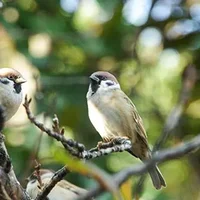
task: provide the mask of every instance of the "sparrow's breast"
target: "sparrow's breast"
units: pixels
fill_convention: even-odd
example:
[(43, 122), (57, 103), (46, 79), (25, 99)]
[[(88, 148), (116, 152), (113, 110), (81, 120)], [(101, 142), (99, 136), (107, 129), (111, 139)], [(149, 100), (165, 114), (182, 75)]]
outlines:
[(0, 87), (0, 103), (3, 107), (5, 111), (6, 121), (8, 120), (15, 114), (19, 107), (22, 101), (23, 96), (22, 93), (16, 94), (18, 93), (14, 92), (14, 88), (10, 88)]
[(100, 95), (88, 100), (88, 108), (89, 116), (90, 120), (97, 131), (98, 131), (102, 138), (106, 140), (112, 139), (113, 137), (122, 136), (127, 136), (132, 133), (131, 127), (134, 126), (130, 124), (128, 119), (126, 118), (130, 117), (124, 112), (124, 107), (123, 102), (119, 102), (121, 101), (114, 96), (116, 95), (109, 94), (108, 95), (100, 96)]

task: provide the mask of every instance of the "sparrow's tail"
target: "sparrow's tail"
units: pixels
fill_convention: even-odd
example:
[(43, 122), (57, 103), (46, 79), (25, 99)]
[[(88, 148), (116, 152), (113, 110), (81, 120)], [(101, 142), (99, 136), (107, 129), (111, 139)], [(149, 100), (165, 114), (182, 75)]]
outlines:
[(155, 166), (149, 170), (149, 173), (152, 180), (153, 184), (156, 189), (160, 189), (162, 186), (166, 187), (166, 183), (160, 171), (157, 166)]
[[(151, 167), (148, 171), (152, 180), (152, 182), (155, 188), (157, 189), (161, 189), (162, 185), (164, 187), (166, 187), (166, 183), (163, 176), (162, 175), (158, 167), (156, 166), (158, 165), (155, 165)], [(151, 156), (151, 151), (149, 151), (151, 150), (147, 151), (145, 156), (142, 157), (144, 158), (140, 158), (143, 162), (148, 160), (151, 159), (152, 155)]]
[[(161, 189), (162, 185), (164, 187), (166, 187), (166, 183), (163, 176), (162, 175), (160, 171), (156, 165), (152, 166), (148, 171), (152, 180), (152, 182), (155, 188), (157, 189)], [(152, 155), (151, 156), (151, 152), (152, 151), (148, 150), (146, 152), (142, 154), (142, 151), (135, 151), (139, 149), (140, 148), (136, 148), (132, 150), (128, 150), (128, 152), (132, 154), (134, 156), (140, 158), (140, 160), (144, 162), (150, 159), (151, 159)]]

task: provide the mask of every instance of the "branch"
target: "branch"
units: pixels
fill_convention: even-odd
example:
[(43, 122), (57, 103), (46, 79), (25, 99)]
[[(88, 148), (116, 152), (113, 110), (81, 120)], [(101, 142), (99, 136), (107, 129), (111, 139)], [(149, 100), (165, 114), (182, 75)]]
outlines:
[(4, 136), (1, 132), (4, 126), (4, 116), (2, 107), (0, 105), (0, 181), (0, 195), (1, 199), (3, 199), (10, 200), (8, 199), (17, 200), (30, 200), (30, 198), (29, 196), (21, 186), (17, 179), (8, 153), (4, 142)]
[(64, 177), (69, 171), (66, 167), (64, 167), (62, 168), (55, 173), (53, 177), (52, 177), (50, 182), (46, 185), (44, 187), (42, 190), (37, 196), (35, 200), (41, 200), (45, 199), (57, 183), (63, 179)]
[[(64, 133), (64, 129), (60, 129), (59, 125), (59, 121), (56, 115), (53, 119), (53, 124), (52, 129), (50, 129), (46, 127), (42, 123), (38, 122), (34, 116), (31, 112), (29, 106), (31, 102), (31, 98), (29, 101), (26, 95), (24, 105), (27, 115), (30, 121), (42, 131), (46, 133), (51, 137), (52, 137), (58, 141), (61, 142), (65, 149), (72, 155), (79, 158), (80, 159), (85, 159), (87, 160), (105, 155), (115, 152), (119, 152), (123, 151), (128, 150), (132, 147), (131, 142), (129, 139), (125, 138), (117, 138), (110, 142), (106, 143), (101, 143), (101, 146), (98, 142), (98, 147), (93, 148), (89, 150), (86, 150), (85, 146), (82, 144), (75, 141), (74, 140), (65, 138)], [(37, 200), (40, 200), (45, 198), (53, 188), (56, 184), (58, 182), (62, 179), (67, 172), (66, 169), (62, 168), (53, 178), (50, 182), (40, 193), (37, 197)], [(108, 177), (103, 175), (99, 176), (100, 172), (98, 173), (92, 173), (92, 169), (89, 174), (91, 176), (95, 179), (101, 184), (99, 185), (104, 185), (105, 190), (114, 191), (113, 194), (119, 196), (120, 196), (118, 191), (112, 189), (116, 187), (114, 187), (113, 182), (110, 182), (111, 179), (106, 179), (107, 181), (101, 178), (104, 177)]]
[[(151, 160), (149, 160), (145, 163), (132, 166), (129, 167), (117, 173), (112, 176), (113, 181), (117, 184), (118, 187), (127, 180), (130, 176), (137, 175), (137, 176), (145, 173), (153, 166), (157, 163), (160, 163), (165, 162), (169, 160), (178, 159), (183, 156), (184, 156), (189, 153), (200, 148), (200, 134), (194, 138), (190, 141), (183, 143), (185, 144), (180, 145), (177, 147), (170, 148), (163, 150), (160, 151), (153, 155)], [(85, 195), (78, 199), (79, 200), (86, 200), (89, 198), (98, 196), (103, 190), (104, 189), (99, 186), (98, 186), (92, 190)]]
[(53, 122), (53, 128), (52, 130), (46, 127), (41, 123), (37, 121), (35, 117), (31, 112), (29, 106), (31, 102), (30, 98), (29, 101), (26, 95), (24, 105), (25, 109), (28, 117), (30, 121), (42, 131), (46, 133), (51, 137), (52, 137), (58, 141), (61, 142), (65, 149), (72, 155), (78, 158), (87, 160), (91, 159), (105, 155), (115, 152), (121, 152), (127, 150), (129, 150), (132, 146), (131, 147), (131, 142), (130, 140), (126, 138), (122, 139), (117, 139), (108, 143), (102, 144), (100, 148), (96, 147), (89, 150), (86, 150), (85, 146), (82, 144), (75, 141), (74, 140), (65, 138), (64, 133), (64, 129), (61, 129), (58, 127), (59, 123), (57, 116), (54, 117)]

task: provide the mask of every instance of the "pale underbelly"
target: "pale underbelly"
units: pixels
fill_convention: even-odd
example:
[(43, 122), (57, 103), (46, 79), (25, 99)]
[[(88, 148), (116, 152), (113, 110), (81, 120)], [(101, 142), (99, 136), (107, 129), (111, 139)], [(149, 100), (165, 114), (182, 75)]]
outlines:
[[(111, 113), (111, 111), (109, 110), (105, 111), (108, 112), (103, 114), (94, 106), (90, 106), (89, 111), (89, 117), (91, 122), (95, 128), (102, 138), (107, 139), (111, 139), (115, 137), (121, 137), (126, 136), (126, 134), (124, 128), (124, 127), (118, 113)], [(109, 114), (110, 116), (110, 117), (108, 116)]]

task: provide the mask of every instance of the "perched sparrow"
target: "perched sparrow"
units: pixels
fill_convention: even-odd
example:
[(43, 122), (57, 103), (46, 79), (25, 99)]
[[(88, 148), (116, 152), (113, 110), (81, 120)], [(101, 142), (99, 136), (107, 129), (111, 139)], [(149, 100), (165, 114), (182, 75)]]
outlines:
[[(142, 120), (137, 111), (135, 106), (132, 102), (127, 96), (120, 88), (120, 86), (116, 78), (111, 74), (107, 72), (100, 71), (93, 73), (90, 77), (90, 81), (89, 89), (87, 95), (88, 111), (90, 120), (95, 128), (99, 133), (104, 141), (107, 142), (120, 137), (126, 137), (131, 140), (132, 144), (132, 149), (128, 152), (143, 161), (148, 160), (151, 156), (151, 152), (148, 145), (147, 137)], [(149, 170), (149, 171), (153, 184), (156, 189), (160, 189), (162, 186), (166, 186), (165, 180), (156, 166)]]
[(5, 121), (9, 120), (16, 112), (18, 109), (22, 101), (23, 96), (22, 95), (22, 91), (21, 84), (25, 82), (27, 82), (26, 81), (19, 72), (11, 68), (1, 68), (0, 71), (0, 105), (3, 107), (5, 115)]
[[(62, 180), (56, 184), (47, 197), (50, 199), (48, 200), (73, 200), (79, 197), (87, 192), (88, 191), (72, 184), (65, 180)], [(38, 181), (36, 176), (33, 173), (33, 175), (29, 177), (29, 181), (26, 188), (27, 193), (29, 194), (31, 198), (35, 199), (37, 195), (41, 190), (40, 190)], [(41, 169), (43, 170), (40, 170), (41, 179), (43, 186), (43, 187), (47, 184), (48, 184), (54, 174), (54, 172), (46, 169)]]

